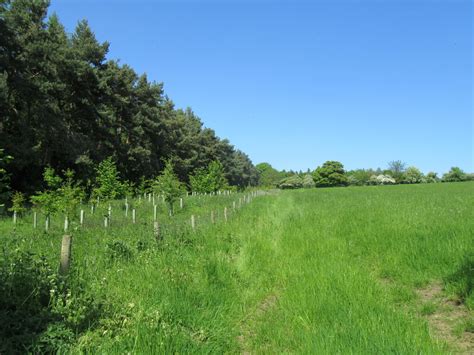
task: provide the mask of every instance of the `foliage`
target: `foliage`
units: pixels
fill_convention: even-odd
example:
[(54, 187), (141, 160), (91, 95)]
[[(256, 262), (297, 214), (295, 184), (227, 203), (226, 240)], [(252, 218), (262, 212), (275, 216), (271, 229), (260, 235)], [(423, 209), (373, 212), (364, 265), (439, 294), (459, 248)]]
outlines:
[(406, 169), (406, 163), (405, 163), (400, 160), (396, 160), (394, 161), (390, 161), (388, 164), (388, 171), (384, 174), (389, 175), (391, 175), (395, 180), (398, 184), (402, 179), (404, 173)]
[(43, 178), (46, 185), (46, 189), (37, 193), (30, 198), (35, 207), (41, 209), (47, 217), (54, 214), (57, 212), (63, 212), (68, 218), (72, 218), (76, 212), (78, 206), (80, 202), (84, 197), (84, 193), (81, 187), (74, 180), (74, 172), (69, 169), (64, 172), (65, 179), (55, 173), (53, 168), (47, 167), (44, 172)]
[(19, 215), (20, 215), (26, 211), (26, 209), (24, 205), (25, 203), (25, 197), (23, 193), (16, 191), (13, 193), (12, 200), (12, 207), (10, 207), (8, 211), (15, 212)]
[(465, 181), (466, 179), (466, 174), (463, 170), (458, 167), (452, 167), (449, 172), (444, 174), (442, 178), (443, 183), (444, 182), (456, 182)]
[(224, 190), (228, 188), (228, 184), (224, 174), (223, 165), (218, 161), (213, 161), (208, 165), (207, 169), (198, 169), (194, 175), (190, 176), (190, 183), (192, 191), (202, 193), (207, 193), (216, 192), (220, 190)]
[(439, 177), (438, 177), (436, 172), (428, 172), (425, 177), (425, 182), (428, 183), (435, 183), (440, 181)]
[(316, 186), (316, 185), (313, 178), (311, 174), (306, 174), (303, 176), (302, 183), (302, 187), (305, 188), (312, 188)]
[(335, 161), (326, 161), (323, 165), (319, 167), (313, 172), (313, 176), (316, 186), (322, 187), (347, 186), (348, 182), (343, 165), (342, 163)]
[(3, 252), (3, 256), (0, 260), (0, 320), (0, 340), (0, 353), (54, 353), (61, 349), (66, 350), (79, 334), (92, 326), (94, 320), (99, 316), (101, 306), (97, 299), (87, 295), (82, 285), (76, 284), (73, 292), (67, 289), (66, 284), (59, 278), (55, 268), (44, 256), (16, 249)]
[[(243, 187), (257, 184), (257, 173), (249, 157), (232, 146), (228, 140), (220, 139), (212, 129), (205, 128), (200, 118), (189, 108), (185, 110), (176, 109), (164, 91), (163, 84), (149, 81), (145, 74), (139, 74), (128, 65), (107, 58), (109, 43), (99, 41), (86, 21), (80, 21), (69, 35), (55, 14), (48, 17), (49, 1), (11, 0), (0, 3), (0, 36), (1, 40), (0, 63), (0, 116), (2, 120), (0, 139), (3, 148), (16, 158), (9, 169), (15, 189), (29, 193), (41, 189), (41, 172), (49, 165), (59, 172), (69, 168), (76, 170), (76, 177), (84, 182), (93, 177), (96, 164), (113, 155), (122, 179), (138, 183), (141, 177), (151, 178), (163, 169), (162, 160), (172, 158), (177, 176), (185, 183), (192, 172), (214, 160), (222, 162), (225, 175), (230, 184)], [(119, 190), (100, 190), (106, 196), (117, 194)]]
[(400, 182), (403, 183), (413, 184), (414, 183), (420, 183), (424, 182), (424, 177), (420, 170), (413, 166), (409, 166), (404, 172), (401, 178)]
[(82, 188), (74, 180), (74, 171), (69, 169), (64, 172), (65, 179), (62, 182), (60, 187), (57, 190), (57, 200), (58, 208), (62, 213), (69, 218), (72, 218), (76, 212), (78, 206), (84, 197), (84, 193)]
[(369, 180), (368, 184), (371, 185), (391, 185), (396, 183), (396, 180), (392, 177), (389, 175), (385, 175), (381, 174), (379, 175), (372, 175)]
[(0, 149), (0, 209), (7, 202), (10, 190), (10, 185), (9, 187), (10, 179), (10, 174), (7, 172), (6, 167), (13, 159), (10, 155), (5, 155), (4, 149)]
[(98, 166), (96, 170), (96, 187), (94, 190), (94, 195), (104, 200), (114, 199), (120, 197), (124, 194), (124, 186), (121, 182), (119, 178), (119, 173), (116, 165), (111, 156), (101, 162)]
[(260, 163), (256, 165), (256, 169), (258, 173), (259, 179), (259, 185), (266, 187), (273, 187), (277, 186), (280, 181), (284, 178), (284, 173), (280, 172), (272, 167), (269, 163)]
[(165, 167), (160, 176), (159, 175), (156, 181), (158, 190), (164, 197), (165, 201), (167, 204), (170, 215), (173, 214), (173, 207), (178, 198), (183, 195), (185, 191), (185, 187), (179, 180), (175, 174), (173, 170), (173, 165), (171, 161), (166, 161)]
[(303, 187), (303, 180), (300, 176), (295, 174), (295, 175), (288, 177), (284, 179), (279, 183), (278, 187), (282, 189), (295, 189)]

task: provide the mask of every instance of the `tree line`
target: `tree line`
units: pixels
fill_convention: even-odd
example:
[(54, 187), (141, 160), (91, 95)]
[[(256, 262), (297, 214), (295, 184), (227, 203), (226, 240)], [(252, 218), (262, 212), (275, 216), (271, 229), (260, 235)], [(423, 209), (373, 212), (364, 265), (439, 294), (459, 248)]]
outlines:
[(262, 163), (255, 165), (259, 175), (259, 180), (261, 185), (277, 187), (284, 189), (300, 188), (323, 187), (377, 185), (404, 184), (447, 182), (474, 181), (474, 174), (467, 173), (458, 167), (452, 167), (450, 171), (440, 176), (435, 172), (430, 172), (425, 175), (419, 169), (414, 166), (410, 166), (399, 160), (388, 162), (388, 169), (358, 169), (346, 171), (342, 163), (335, 161), (327, 161), (313, 171), (308, 170), (307, 172), (279, 171), (271, 166), (269, 163)]
[[(45, 186), (42, 174), (50, 166), (57, 172), (74, 170), (76, 179), (87, 185), (92, 185), (98, 164), (110, 157), (115, 163), (122, 179), (137, 185), (143, 180), (152, 179), (161, 173), (169, 160), (178, 179), (188, 185), (190, 177), (213, 162), (218, 162), (229, 185), (243, 187), (257, 184), (257, 171), (247, 155), (230, 144), (229, 140), (219, 138), (212, 129), (204, 127), (200, 118), (190, 109), (178, 109), (164, 92), (163, 84), (149, 81), (146, 74), (138, 74), (129, 66), (107, 58), (109, 43), (99, 42), (86, 21), (80, 21), (72, 34), (68, 34), (56, 15), (48, 16), (49, 0), (0, 0), (0, 149), (8, 164), (11, 189), (31, 194)], [(7, 174), (0, 172), (4, 179)]]

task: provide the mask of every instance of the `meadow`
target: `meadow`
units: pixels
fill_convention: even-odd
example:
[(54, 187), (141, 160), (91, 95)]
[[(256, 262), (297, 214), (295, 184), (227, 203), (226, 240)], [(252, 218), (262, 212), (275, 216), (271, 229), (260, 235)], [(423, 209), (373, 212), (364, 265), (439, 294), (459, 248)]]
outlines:
[[(11, 219), (0, 220), (0, 282), (1, 297), (0, 354), (15, 351), (45, 352), (56, 351), (103, 353), (281, 353), (445, 353), (474, 351), (474, 182), (434, 184), (356, 187), (267, 192), (238, 207), (242, 194), (185, 198), (183, 209), (178, 208), (171, 218), (164, 207), (159, 204), (160, 240), (153, 234), (153, 206), (142, 199), (137, 209), (137, 223), (130, 223), (131, 215), (125, 216), (123, 201), (113, 201), (110, 225), (106, 229), (102, 222), (109, 209), (105, 202), (91, 215), (87, 208), (83, 227), (72, 220), (69, 233), (73, 236), (71, 271), (67, 277), (57, 276), (63, 224), (60, 217), (53, 221), (47, 234), (40, 223), (33, 230), (31, 213), (23, 216), (14, 227)], [(196, 215), (196, 230), (191, 229), (190, 215)], [(228, 207), (228, 221), (223, 218), (223, 208)], [(216, 223), (210, 223), (213, 210)]]

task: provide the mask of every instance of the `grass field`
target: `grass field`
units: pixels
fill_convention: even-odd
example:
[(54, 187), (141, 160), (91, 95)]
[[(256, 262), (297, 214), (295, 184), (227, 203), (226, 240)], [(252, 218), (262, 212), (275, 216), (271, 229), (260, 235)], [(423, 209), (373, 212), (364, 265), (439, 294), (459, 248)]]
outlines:
[[(52, 224), (56, 226), (47, 234), (25, 222), (14, 228), (10, 219), (0, 222), (2, 317), (0, 354), (12, 349), (49, 350), (101, 353), (241, 352), (254, 353), (425, 353), (474, 352), (474, 183), (469, 183), (436, 184), (322, 189), (275, 192), (257, 197), (223, 221), (222, 210), (240, 196), (218, 196), (186, 200), (185, 207), (172, 218), (167, 217), (164, 209), (160, 210), (163, 240), (157, 243), (152, 234), (152, 208), (143, 213), (135, 225), (125, 221), (119, 202), (113, 204), (111, 227), (105, 230), (101, 222), (105, 210), (86, 220), (89, 225), (82, 229), (73, 224), (73, 254), (71, 274), (65, 282), (56, 276), (62, 232), (60, 219)], [(197, 230), (193, 232), (189, 225), (189, 214), (199, 215)], [(212, 210), (219, 212), (216, 225), (208, 222)]]

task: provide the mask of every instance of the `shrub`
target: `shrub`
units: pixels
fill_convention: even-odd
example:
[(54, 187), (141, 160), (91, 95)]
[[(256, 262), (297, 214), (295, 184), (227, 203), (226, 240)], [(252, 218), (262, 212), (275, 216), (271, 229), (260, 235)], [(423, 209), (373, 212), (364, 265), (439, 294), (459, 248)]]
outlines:
[(305, 174), (302, 180), (302, 187), (305, 188), (314, 188), (316, 185), (314, 181), (312, 176), (309, 174)]
[(424, 181), (424, 177), (420, 170), (414, 166), (410, 166), (412, 167), (407, 168), (405, 172), (403, 174), (400, 182), (403, 183), (409, 184), (420, 183)]
[(426, 174), (425, 178), (425, 182), (428, 183), (435, 183), (440, 181), (440, 179), (438, 177), (436, 172), (430, 172)]
[(369, 180), (369, 185), (387, 185), (396, 184), (396, 182), (394, 178), (389, 175), (385, 175), (382, 174), (378, 175), (372, 175)]
[(303, 179), (298, 175), (294, 175), (289, 177), (282, 180), (279, 184), (279, 188), (284, 189), (294, 189), (303, 187)]

